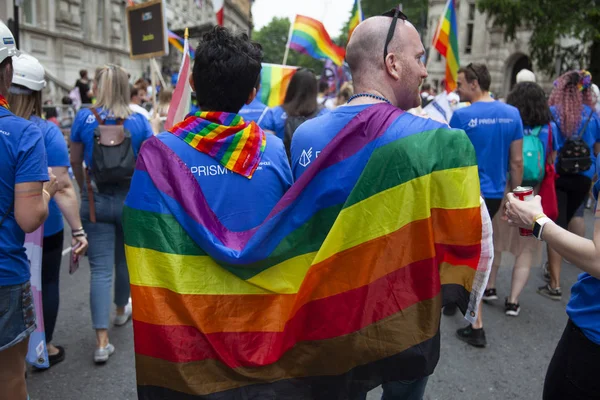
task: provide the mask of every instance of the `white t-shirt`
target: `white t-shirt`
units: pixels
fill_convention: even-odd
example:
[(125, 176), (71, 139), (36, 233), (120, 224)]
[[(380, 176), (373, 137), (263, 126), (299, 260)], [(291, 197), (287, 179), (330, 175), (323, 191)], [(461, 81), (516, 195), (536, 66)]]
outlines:
[(129, 106), (132, 111), (138, 113), (142, 115), (147, 119), (150, 119), (150, 113), (144, 108), (136, 104), (132, 103)]

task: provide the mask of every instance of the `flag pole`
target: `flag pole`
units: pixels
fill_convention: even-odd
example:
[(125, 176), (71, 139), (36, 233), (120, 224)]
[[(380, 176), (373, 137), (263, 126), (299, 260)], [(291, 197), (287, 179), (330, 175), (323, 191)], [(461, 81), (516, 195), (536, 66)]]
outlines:
[(290, 28), (288, 36), (288, 41), (287, 39), (286, 47), (282, 64), (285, 65), (287, 65), (287, 60), (289, 53), (289, 46), (290, 44), (293, 31), (293, 29), (296, 17), (294, 17), (294, 21), (290, 23)]

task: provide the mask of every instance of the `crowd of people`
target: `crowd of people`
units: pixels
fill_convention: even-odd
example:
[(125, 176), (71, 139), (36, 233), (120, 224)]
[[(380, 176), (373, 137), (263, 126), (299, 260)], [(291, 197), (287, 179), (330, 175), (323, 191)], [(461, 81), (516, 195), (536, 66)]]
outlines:
[[(200, 125), (210, 123), (229, 135), (263, 135), (264, 141), (244, 139), (244, 151), (252, 152), (259, 160), (250, 172), (238, 163), (224, 164), (218, 153), (194, 147), (174, 131), (162, 132), (173, 92), (168, 88), (160, 88), (155, 109), (147, 109), (149, 85), (144, 79), (131, 84), (127, 70), (113, 64), (97, 68), (92, 79), (82, 70), (75, 89), (83, 105), (74, 115), (57, 113), (43, 100), (44, 68), (35, 57), (19, 53), (11, 41), (0, 43), (0, 335), (0, 386), (8, 399), (28, 399), (24, 375), (28, 338), (35, 326), (28, 260), (23, 246), (25, 234), (44, 228), (42, 271), (43, 316), (50, 366), (65, 360), (65, 350), (53, 336), (59, 308), (59, 281), (66, 220), (71, 232), (70, 244), (76, 256), (88, 256), (90, 268), (90, 312), (97, 343), (92, 356), (95, 363), (106, 363), (115, 350), (108, 334), (111, 321), (111, 297), (116, 309), (111, 323), (123, 327), (133, 316), (124, 238), (123, 209), (134, 175), (136, 160), (143, 143), (154, 135), (188, 166), (225, 166), (230, 172), (217, 179), (195, 174), (213, 212), (232, 231), (250, 230), (262, 222), (283, 196), (348, 124), (374, 105), (387, 104), (409, 111), (391, 121), (392, 134), (402, 137), (405, 128), (425, 117), (430, 130), (448, 126), (457, 134), (466, 134), (476, 153), (484, 230), (493, 226), (494, 258), (482, 301), (495, 302), (503, 292), (506, 316), (517, 317), (524, 306), (519, 302), (533, 266), (540, 265), (548, 282), (536, 292), (552, 301), (562, 299), (560, 274), (563, 257), (582, 270), (566, 309), (570, 319), (547, 372), (543, 399), (596, 399), (600, 390), (596, 371), (600, 370), (600, 226), (591, 241), (572, 233), (575, 219), (582, 218), (587, 199), (600, 188), (595, 174), (600, 165), (600, 138), (599, 93), (588, 71), (570, 70), (557, 78), (548, 98), (531, 71), (523, 70), (505, 100), (499, 101), (490, 94), (491, 76), (485, 63), (472, 63), (459, 68), (456, 92), (439, 94), (426, 82), (427, 72), (422, 60), (424, 49), (417, 30), (396, 11), (360, 23), (347, 47), (347, 60), (354, 78), (334, 92), (309, 69), (299, 69), (292, 78), (282, 105), (270, 108), (258, 100), (262, 54), (261, 46), (219, 27), (206, 34), (196, 53), (192, 82), (198, 107), (182, 123)], [(429, 372), (384, 383), (383, 399), (422, 399)], [(487, 346), (483, 306), (475, 304), (478, 311), (469, 325), (457, 331), (458, 338), (475, 347)], [(497, 287), (497, 276), (504, 251), (515, 255), (510, 288)], [(512, 193), (517, 187), (532, 187), (533, 201), (520, 201)], [(445, 302), (442, 314), (453, 315), (458, 306)], [(7, 27), (0, 21), (0, 37), (13, 37)], [(543, 241), (547, 243), (547, 265), (542, 264)], [(69, 131), (69, 148), (60, 127)], [(524, 237), (516, 226), (533, 231)], [(62, 103), (69, 106), (73, 99), (67, 96)], [(245, 194), (242, 202), (235, 193)]]

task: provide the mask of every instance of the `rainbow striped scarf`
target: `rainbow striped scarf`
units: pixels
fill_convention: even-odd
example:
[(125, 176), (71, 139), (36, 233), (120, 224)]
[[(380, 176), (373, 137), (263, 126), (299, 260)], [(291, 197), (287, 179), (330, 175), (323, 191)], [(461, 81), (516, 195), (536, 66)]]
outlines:
[(3, 107), (7, 109), (10, 109), (8, 102), (4, 96), (0, 95), (0, 107)]
[(231, 171), (251, 179), (254, 172), (258, 166), (266, 145), (266, 135), (255, 122), (245, 122), (242, 117), (236, 114), (223, 112), (197, 112), (196, 114), (188, 115), (183, 121), (172, 127), (169, 131), (199, 151), (210, 156)]

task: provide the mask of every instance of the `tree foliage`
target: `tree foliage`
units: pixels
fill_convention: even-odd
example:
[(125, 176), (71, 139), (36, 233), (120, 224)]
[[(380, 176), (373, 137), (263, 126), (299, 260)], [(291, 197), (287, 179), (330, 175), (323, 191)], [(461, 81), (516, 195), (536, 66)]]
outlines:
[(533, 31), (529, 43), (532, 58), (540, 69), (551, 75), (564, 72), (568, 70), (589, 67), (596, 81), (600, 78), (600, 0), (478, 0), (478, 6), (481, 12), (487, 12), (496, 26), (503, 28), (506, 39), (514, 39), (519, 29), (524, 28)]
[[(253, 32), (252, 40), (259, 42), (262, 45), (264, 54), (264, 62), (278, 64), (282, 63), (288, 38), (291, 21), (287, 18), (280, 18), (274, 17), (269, 24), (265, 26), (261, 29)], [(320, 74), (324, 66), (324, 62), (292, 50), (290, 49), (286, 65), (290, 65), (309, 68), (315, 71), (315, 73)]]

